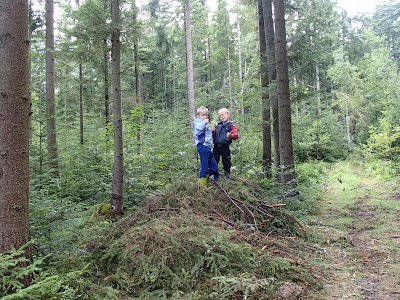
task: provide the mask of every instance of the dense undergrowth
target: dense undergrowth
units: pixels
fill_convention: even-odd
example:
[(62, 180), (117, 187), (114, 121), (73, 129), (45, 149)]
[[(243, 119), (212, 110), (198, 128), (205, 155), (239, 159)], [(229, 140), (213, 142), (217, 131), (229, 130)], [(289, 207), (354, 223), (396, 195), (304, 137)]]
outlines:
[[(72, 232), (69, 240), (65, 239), (65, 251), (56, 253), (44, 262), (29, 293), (31, 299), (262, 299), (277, 298), (289, 286), (295, 286), (297, 295), (306, 295), (308, 291), (320, 287), (313, 268), (307, 260), (307, 242), (308, 236), (297, 217), (290, 212), (290, 207), (282, 206), (279, 198), (274, 198), (255, 182), (248, 179), (238, 178), (218, 183), (210, 182), (208, 190), (199, 190), (194, 176), (183, 180), (178, 180), (163, 191), (147, 197), (141, 206), (117, 224), (112, 224), (108, 219), (107, 210), (96, 207), (88, 211), (93, 216), (71, 226), (70, 230), (82, 234), (76, 237)], [(7, 296), (3, 299), (24, 299), (24, 289), (20, 289), (17, 294)], [(292, 206), (298, 208), (308, 202), (303, 199), (292, 200)], [(312, 209), (309, 201), (307, 209)]]
[[(154, 113), (151, 117), (151, 126), (143, 129), (142, 154), (137, 156), (136, 136), (129, 136), (125, 147), (124, 190), (124, 219), (116, 224), (111, 219), (109, 202), (112, 177), (112, 144), (105, 130), (88, 136), (83, 146), (72, 138), (65, 138), (60, 144), (60, 178), (51, 179), (44, 164), (46, 157), (37, 143), (32, 143), (31, 156), (30, 220), (32, 239), (31, 248), (36, 263), (30, 271), (36, 274), (30, 287), (15, 286), (16, 293), (0, 295), (6, 299), (245, 299), (261, 299), (278, 295), (288, 286), (295, 287), (299, 294), (306, 294), (310, 288), (318, 288), (318, 283), (314, 278), (314, 271), (307, 261), (307, 240), (312, 237), (300, 227), (317, 208), (316, 200), (323, 182), (324, 163), (320, 161), (297, 165), (297, 176), (302, 196), (289, 199), (282, 198), (283, 193), (274, 181), (263, 178), (260, 148), (258, 124), (241, 125), (241, 137), (231, 147), (234, 164), (232, 168), (233, 179), (217, 184), (210, 182), (207, 191), (198, 190), (197, 181), (199, 163), (196, 150), (189, 139), (184, 118)], [(15, 268), (2, 284), (15, 283), (21, 274), (20, 269)], [(8, 254), (0, 261), (2, 267), (15, 264), (15, 256)], [(180, 147), (171, 145), (171, 139)]]

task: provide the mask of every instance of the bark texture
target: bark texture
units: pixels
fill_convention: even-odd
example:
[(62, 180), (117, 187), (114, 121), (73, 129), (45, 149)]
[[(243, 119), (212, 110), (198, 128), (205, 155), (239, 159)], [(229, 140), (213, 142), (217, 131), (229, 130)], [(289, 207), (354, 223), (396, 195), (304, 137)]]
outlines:
[(105, 39), (104, 42), (104, 47), (103, 66), (104, 86), (104, 93), (105, 119), (106, 126), (110, 123), (109, 102), (109, 49), (107, 45), (107, 39)]
[(190, 123), (190, 127), (194, 126), (193, 125), (193, 118), (195, 114), (195, 109), (194, 86), (194, 81), (193, 58), (192, 38), (191, 29), (191, 18), (190, 1), (186, 0), (184, 5), (185, 19), (185, 26), (186, 48), (186, 54), (187, 76), (188, 103)]
[[(279, 124), (278, 105), (278, 101), (276, 89), (270, 85), (276, 81), (276, 70), (275, 49), (274, 26), (273, 22), (272, 9), (272, 0), (262, 0), (263, 4), (264, 28), (265, 28), (266, 44), (268, 70), (269, 88), (269, 92), (270, 104), (272, 104), (272, 122), (273, 134), (274, 156), (274, 163), (276, 169), (280, 166), (279, 139)], [(279, 175), (275, 178), (279, 180)]]
[[(133, 1), (134, 11), (135, 12), (133, 16), (133, 24), (135, 29), (134, 36), (134, 60), (135, 64), (134, 68), (135, 72), (135, 78), (136, 98), (136, 102), (137, 106), (142, 104), (141, 89), (140, 68), (139, 49), (139, 40), (138, 36), (139, 34), (139, 30), (137, 30), (138, 24), (137, 19), (138, 9), (137, 9), (135, 1)], [(140, 155), (142, 151), (142, 132), (140, 128), (138, 128), (137, 135), (137, 154)], [(140, 124), (144, 121), (141, 119), (139, 120)]]
[[(29, 72), (28, 53), (29, 49), (28, 32), (28, 0), (23, 1), (0, 1), (0, 125), (0, 252), (4, 253), (13, 247), (19, 248), (30, 241), (29, 218), (29, 119), (30, 109), (28, 85), (29, 81)], [(27, 258), (31, 261), (31, 253), (29, 247), (26, 251)], [(29, 285), (30, 277), (22, 280), (25, 285)]]
[(112, 78), (113, 92), (114, 114), (114, 159), (113, 178), (112, 187), (111, 204), (114, 217), (117, 221), (122, 218), (123, 192), (123, 145), (122, 122), (121, 84), (120, 79), (120, 31), (119, 27), (120, 21), (120, 0), (112, 0), (112, 39)]
[(82, 144), (83, 146), (84, 140), (84, 126), (83, 107), (83, 74), (82, 65), (80, 62), (79, 66), (80, 90), (79, 94), (80, 112), (80, 144)]
[(290, 102), (289, 81), (287, 57), (286, 39), (285, 16), (284, 0), (274, 0), (275, 28), (275, 50), (276, 60), (277, 82), (278, 103), (279, 109), (279, 143), (281, 159), (281, 179), (282, 183), (287, 184), (294, 188), (297, 188), (294, 166), (293, 148), (292, 141), (291, 109)]
[(237, 34), (238, 54), (238, 65), (239, 71), (238, 69), (239, 77), (240, 88), (239, 101), (239, 110), (242, 115), (244, 114), (244, 108), (243, 97), (244, 91), (242, 63), (241, 39), (240, 20), (240, 13), (237, 13)]
[(258, 0), (259, 30), (259, 41), (261, 80), (262, 107), (262, 120), (263, 142), (263, 170), (266, 178), (271, 178), (271, 167), (272, 163), (271, 158), (271, 136), (270, 113), (270, 105), (269, 96), (267, 90), (268, 85), (269, 81), (268, 77), (266, 43), (265, 37), (264, 22), (263, 8), (262, 4), (262, 0)]
[(55, 67), (54, 44), (54, 4), (53, 0), (46, 0), (45, 6), (46, 10), (45, 16), (46, 22), (46, 104), (47, 126), (47, 145), (49, 157), (49, 166), (52, 176), (57, 177), (59, 173), (58, 166), (58, 155), (57, 146), (56, 129), (55, 106)]

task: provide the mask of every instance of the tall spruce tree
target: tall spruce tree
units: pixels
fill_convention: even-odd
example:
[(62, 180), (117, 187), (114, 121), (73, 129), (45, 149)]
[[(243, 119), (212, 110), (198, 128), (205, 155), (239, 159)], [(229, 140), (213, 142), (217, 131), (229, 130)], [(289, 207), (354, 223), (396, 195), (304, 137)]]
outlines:
[(294, 162), (292, 138), (291, 111), (290, 98), (289, 81), (287, 55), (285, 13), (284, 0), (273, 0), (274, 8), (275, 32), (275, 50), (276, 60), (277, 82), (277, 88), (279, 112), (279, 141), (281, 161), (280, 171), (281, 173), (281, 182), (289, 187), (289, 191), (288, 195), (292, 195), (297, 194), (297, 186), (294, 166)]
[(260, 59), (261, 96), (262, 100), (262, 115), (263, 147), (263, 171), (266, 178), (272, 178), (271, 167), (272, 163), (271, 158), (271, 137), (270, 114), (270, 103), (267, 89), (268, 85), (268, 71), (267, 52), (266, 45), (263, 8), (262, 0), (258, 0), (258, 8), (259, 30), (259, 37)]
[(399, 66), (400, 66), (400, 32), (399, 28), (400, 8), (400, 1), (388, 1), (377, 6), (372, 21), (375, 32), (385, 37), (385, 41), (386, 40), (393, 54), (396, 59)]
[(113, 93), (114, 115), (114, 161), (113, 176), (111, 200), (111, 204), (114, 217), (117, 220), (121, 219), (123, 213), (122, 209), (123, 203), (123, 165), (124, 161), (123, 156), (123, 143), (122, 120), (121, 82), (120, 73), (120, 4), (120, 0), (112, 0), (111, 4), (112, 20), (111, 34), (112, 36), (112, 81)]
[[(0, 1), (0, 35), (1, 39), (0, 48), (0, 168), (0, 254), (12, 249), (12, 247), (19, 248), (30, 241), (29, 214), (29, 127), (30, 101), (28, 88), (29, 84), (29, 72), (28, 53), (29, 49), (28, 32), (28, 1)], [(22, 279), (22, 283), (27, 287), (30, 283), (31, 277), (27, 276)], [(32, 258), (29, 246), (24, 252), (29, 262)]]
[(193, 117), (195, 114), (195, 108), (194, 85), (194, 81), (193, 58), (193, 47), (192, 43), (191, 22), (191, 17), (190, 0), (186, 0), (184, 4), (185, 27), (186, 47), (186, 51), (187, 83), (188, 105), (189, 111), (190, 128), (193, 126)]
[[(268, 92), (269, 102), (272, 108), (272, 122), (273, 134), (274, 156), (274, 165), (278, 167), (280, 164), (279, 139), (279, 122), (278, 105), (278, 101), (275, 82), (276, 82), (276, 70), (275, 49), (274, 26), (273, 22), (272, 7), (272, 0), (262, 0), (265, 33), (267, 64), (269, 85)], [(279, 180), (279, 176), (276, 176), (276, 179)]]
[(311, 93), (305, 101), (310, 102), (311, 107), (303, 107), (307, 110), (303, 114), (313, 114), (314, 117), (321, 118), (323, 107), (327, 106), (322, 101), (324, 98), (322, 94), (325, 91), (330, 89), (330, 83), (326, 78), (326, 70), (333, 61), (333, 50), (336, 49), (340, 42), (339, 37), (342, 26), (346, 26), (340, 20), (339, 16), (336, 10), (334, 1), (330, 0), (293, 0), (289, 9), (288, 20), (289, 28), (287, 33), (288, 41), (290, 45), (289, 52), (291, 71), (295, 77), (299, 86), (307, 86)]
[(54, 0), (46, 0), (45, 7), (46, 11), (45, 15), (46, 23), (46, 101), (47, 123), (47, 145), (49, 157), (49, 167), (52, 175), (57, 177), (59, 173), (56, 127), (56, 116), (55, 93), (55, 66), (54, 43)]

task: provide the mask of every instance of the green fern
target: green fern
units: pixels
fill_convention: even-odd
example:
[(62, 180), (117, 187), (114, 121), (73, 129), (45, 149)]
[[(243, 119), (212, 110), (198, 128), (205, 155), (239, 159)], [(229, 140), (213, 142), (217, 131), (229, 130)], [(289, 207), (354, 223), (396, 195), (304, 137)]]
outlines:
[[(39, 266), (41, 265), (46, 257), (36, 260), (30, 264), (26, 264), (30, 261), (24, 256), (26, 247), (27, 247), (31, 244), (29, 243), (18, 249), (14, 248), (4, 254), (0, 253), (0, 296), (2, 300), (23, 299), (59, 299), (58, 292), (61, 288), (63, 283), (59, 276), (47, 276)], [(30, 286), (26, 287), (21, 283), (21, 279), (31, 275), (34, 279)]]

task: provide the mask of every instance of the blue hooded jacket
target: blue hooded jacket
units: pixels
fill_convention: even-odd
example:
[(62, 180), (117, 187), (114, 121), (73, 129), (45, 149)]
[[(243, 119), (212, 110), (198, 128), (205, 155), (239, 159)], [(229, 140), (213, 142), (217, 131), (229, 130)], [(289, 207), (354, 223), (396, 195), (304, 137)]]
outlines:
[(212, 149), (213, 145), (213, 142), (212, 131), (210, 127), (204, 120), (196, 118), (194, 121), (193, 126), (194, 130), (195, 144), (197, 145), (201, 143), (206, 146)]

